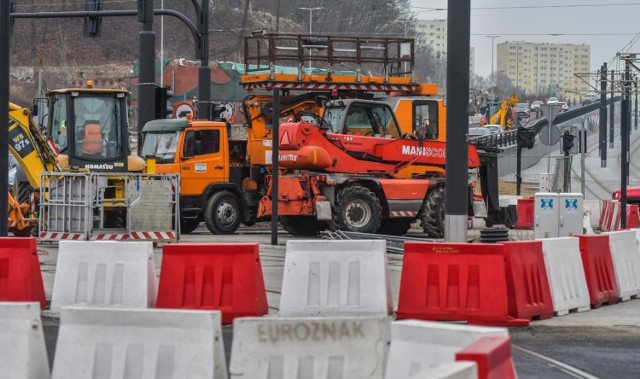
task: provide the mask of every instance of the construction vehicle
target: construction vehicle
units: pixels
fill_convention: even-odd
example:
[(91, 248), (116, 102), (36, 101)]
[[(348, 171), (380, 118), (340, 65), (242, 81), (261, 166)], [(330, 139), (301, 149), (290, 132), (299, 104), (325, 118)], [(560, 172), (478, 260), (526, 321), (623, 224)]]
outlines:
[(489, 124), (496, 124), (502, 126), (505, 131), (511, 130), (518, 125), (518, 119), (517, 110), (515, 112), (511, 109), (516, 107), (519, 101), (519, 97), (513, 92), (509, 99), (510, 100), (503, 100), (500, 105), (498, 109), (490, 118)]
[[(278, 213), (282, 226), (293, 235), (314, 235), (326, 228), (372, 233), (404, 234), (416, 219), (421, 219), (423, 230), (433, 237), (442, 237), (444, 232), (444, 185), (446, 146), (446, 113), (443, 101), (437, 98), (435, 85), (418, 85), (411, 72), (413, 65), (411, 54), (391, 53), (387, 50), (391, 44), (387, 41), (354, 40), (351, 51), (355, 52), (357, 68), (355, 76), (338, 76), (332, 69), (338, 60), (335, 53), (350, 50), (340, 45), (344, 38), (318, 37), (313, 41), (298, 37), (296, 46), (292, 47), (282, 43), (280, 36), (266, 35), (257, 55), (245, 54), (249, 58), (254, 58), (253, 67), (269, 72), (242, 79), (253, 89), (332, 89), (332, 98), (323, 103), (322, 112), (313, 123), (298, 120), (281, 125), (278, 139), (280, 148), (279, 163), (288, 172), (279, 176)], [(487, 209), (483, 202), (474, 201), (472, 180), (469, 187), (470, 204), (478, 205), (476, 216), (486, 216), (488, 224), (504, 223), (506, 218), (497, 203), (497, 179), (496, 184), (483, 187), (496, 193), (483, 196), (492, 209)], [(489, 184), (488, 178), (495, 174), (496, 166), (482, 164), (495, 161), (480, 154), (476, 145), (469, 143), (469, 166), (472, 173), (484, 175), (483, 183)], [(297, 75), (276, 74), (273, 69), (277, 60), (295, 59), (299, 62)], [(272, 214), (271, 176), (267, 176), (267, 192), (260, 202), (258, 216), (266, 217)], [(340, 94), (343, 90), (386, 93), (385, 102), (359, 99), (366, 96), (356, 93), (353, 100)], [(307, 60), (320, 60), (328, 62), (326, 71), (307, 74), (301, 70)], [(382, 63), (383, 68), (380, 76), (358, 76), (366, 63)], [(365, 47), (383, 50), (382, 58), (367, 60), (363, 51), (362, 43), (374, 43)], [(280, 48), (286, 51), (295, 51), (297, 55), (281, 55), (277, 53)], [(318, 49), (313, 55), (304, 53), (309, 48)], [(405, 59), (410, 62), (393, 61), (391, 57)], [(409, 72), (401, 70), (402, 66), (412, 68)], [(400, 113), (402, 122), (395, 118)]]
[[(373, 181), (393, 191), (395, 198), (385, 198), (379, 205), (384, 210), (373, 230), (369, 225), (361, 230), (404, 234), (418, 215), (433, 235), (442, 234), (444, 168), (445, 160), (445, 109), (435, 86), (417, 84), (411, 74), (413, 63), (409, 53), (405, 56), (400, 45), (408, 43), (407, 51), (412, 52), (412, 39), (362, 39), (350, 37), (314, 37), (266, 34), (245, 38), (245, 73), (242, 77), (242, 85), (249, 90), (283, 90), (280, 102), (280, 120), (294, 122), (299, 128), (281, 130), (278, 140), (281, 146), (287, 146), (279, 158), (284, 171), (315, 170), (320, 178), (327, 178), (327, 171), (340, 176), (340, 183), (354, 183), (354, 170), (365, 166), (363, 176), (358, 177), (357, 182)], [(250, 225), (270, 214), (270, 209), (262, 197), (267, 194), (271, 172), (273, 99), (269, 94), (249, 95), (243, 100), (242, 107), (246, 120), (247, 140), (229, 139), (228, 129), (222, 120), (214, 121), (186, 119), (180, 120), (156, 120), (147, 124), (143, 130), (146, 141), (142, 151), (144, 156), (155, 155), (157, 172), (181, 174), (181, 232), (192, 232), (202, 220), (213, 234), (233, 233), (241, 222)], [(316, 206), (326, 207), (326, 203), (316, 202), (312, 195), (301, 207), (290, 213), (282, 212), (281, 222), (285, 229), (294, 234), (314, 234), (328, 226), (328, 218), (322, 216), (314, 221), (308, 215), (316, 213)], [(303, 70), (308, 60), (325, 59), (330, 67), (345, 62), (355, 62), (352, 56), (357, 56), (360, 69), (355, 71)], [(389, 104), (372, 100), (375, 92), (387, 95), (388, 101), (400, 110), (410, 108), (410, 117), (403, 117), (402, 128)], [(318, 149), (300, 132), (309, 134), (318, 145), (329, 135), (333, 146), (340, 145), (340, 152)], [(355, 109), (364, 110), (370, 123), (352, 126), (347, 115)], [(382, 76), (360, 75), (367, 64), (379, 64), (385, 70)], [(346, 53), (351, 52), (350, 56), (324, 56), (305, 53), (309, 45), (314, 49)], [(208, 137), (216, 149), (189, 148), (190, 140), (199, 136), (201, 147)], [(340, 165), (327, 167), (327, 163), (346, 153), (350, 155), (348, 167)], [(470, 167), (479, 168), (480, 162), (475, 146), (469, 145)], [(276, 67), (276, 61), (296, 61), (298, 67), (291, 72)], [(288, 154), (287, 149), (294, 149), (305, 143), (305, 154)], [(408, 183), (420, 188), (406, 192), (403, 186)], [(379, 56), (369, 56), (368, 51), (378, 52)], [(308, 91), (298, 96), (293, 91)], [(312, 133), (321, 130), (322, 138)], [(371, 149), (382, 155), (369, 154)], [(336, 229), (344, 223), (335, 222)], [(395, 47), (397, 54), (389, 54)], [(411, 70), (402, 71), (403, 65)], [(411, 199), (402, 198), (410, 193)]]
[[(129, 155), (127, 112), (128, 91), (85, 88), (48, 91), (47, 139), (42, 133), (41, 127), (34, 123), (28, 110), (10, 103), (9, 150), (19, 163), (24, 180), (14, 179), (14, 196), (9, 195), (11, 207), (9, 225), (14, 235), (29, 235), (35, 226), (39, 226), (38, 236), (43, 240), (78, 239), (135, 239), (176, 240), (179, 236), (176, 229), (178, 178), (169, 176), (127, 172), (144, 170), (144, 160)], [(34, 102), (34, 110), (42, 111), (41, 102)]]

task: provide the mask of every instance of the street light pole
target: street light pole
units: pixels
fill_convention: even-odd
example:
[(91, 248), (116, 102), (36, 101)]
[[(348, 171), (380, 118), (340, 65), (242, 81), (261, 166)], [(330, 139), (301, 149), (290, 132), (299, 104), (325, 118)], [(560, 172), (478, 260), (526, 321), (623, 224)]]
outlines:
[(516, 94), (517, 94), (519, 86), (519, 43), (523, 43), (525, 41), (512, 41), (516, 43), (516, 92), (515, 90)]
[(499, 37), (501, 36), (496, 35), (494, 36), (486, 36), (486, 37), (491, 39), (492, 48), (491, 59), (491, 72), (490, 74), (492, 77), (491, 100), (493, 103), (494, 99), (494, 92), (496, 77), (494, 73), (494, 39)]
[[(297, 9), (304, 10), (310, 11), (309, 12), (309, 34), (311, 37), (312, 33), (312, 19), (313, 21), (312, 15), (314, 10), (321, 10), (325, 8), (323, 7), (315, 7), (311, 8), (301, 7)], [(309, 52), (309, 57), (310, 55), (309, 63), (308, 67), (311, 68), (312, 64), (311, 60), (312, 50), (310, 47)]]

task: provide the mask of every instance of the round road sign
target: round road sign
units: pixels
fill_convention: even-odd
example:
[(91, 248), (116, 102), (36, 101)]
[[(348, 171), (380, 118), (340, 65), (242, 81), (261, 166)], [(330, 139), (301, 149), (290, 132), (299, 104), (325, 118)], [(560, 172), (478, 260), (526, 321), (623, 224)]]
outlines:
[(187, 114), (195, 115), (195, 111), (193, 106), (190, 103), (186, 102), (180, 102), (176, 107), (173, 114), (174, 118), (185, 118)]
[(553, 125), (546, 125), (540, 129), (539, 135), (539, 139), (542, 144), (552, 146), (558, 143), (561, 134), (560, 130), (557, 126)]

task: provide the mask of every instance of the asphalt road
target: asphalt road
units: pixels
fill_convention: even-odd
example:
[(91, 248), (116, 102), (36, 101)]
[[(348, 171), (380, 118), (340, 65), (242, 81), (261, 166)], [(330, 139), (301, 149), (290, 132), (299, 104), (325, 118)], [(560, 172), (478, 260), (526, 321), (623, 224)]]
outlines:
[[(640, 304), (640, 300), (632, 300), (625, 303), (602, 307), (596, 310), (533, 322), (529, 327), (510, 328), (513, 346), (513, 356), (519, 379), (547, 378), (551, 379), (578, 378), (640, 378)], [(291, 237), (284, 233), (279, 233), (279, 247), (270, 246), (269, 224), (260, 224), (253, 229), (242, 229), (234, 236), (213, 236), (202, 226), (195, 234), (184, 236), (181, 242), (192, 243), (256, 242), (260, 243), (263, 272), (271, 314), (275, 314), (279, 303), (284, 257), (284, 245)], [(57, 247), (54, 243), (41, 246), (40, 253), (43, 264), (46, 292), (49, 299), (55, 269), (54, 265)], [(394, 254), (389, 256), (389, 271), (392, 293), (396, 306), (403, 255)], [(48, 355), (52, 366), (58, 329), (58, 319), (43, 318)], [(223, 326), (223, 333), (226, 355), (229, 361), (232, 342), (232, 326)], [(569, 366), (573, 373), (567, 373), (565, 368), (543, 358), (548, 357)], [(161, 258), (161, 249), (157, 248), (154, 256), (156, 265), (159, 269)], [(527, 237), (527, 233), (511, 233), (518, 238)], [(412, 229), (412, 237), (422, 236), (417, 229)], [(532, 358), (529, 351), (544, 357)], [(575, 375), (583, 371), (587, 376)]]

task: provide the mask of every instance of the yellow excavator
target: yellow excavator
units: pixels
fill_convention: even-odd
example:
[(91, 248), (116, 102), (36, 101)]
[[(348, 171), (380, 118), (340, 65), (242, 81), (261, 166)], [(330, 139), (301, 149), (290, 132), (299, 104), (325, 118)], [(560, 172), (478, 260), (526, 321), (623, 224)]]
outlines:
[(509, 99), (501, 102), (500, 108), (490, 117), (490, 124), (496, 124), (501, 126), (506, 131), (512, 129), (514, 124), (518, 125), (517, 124), (517, 112), (515, 113), (511, 110), (517, 105), (519, 101), (519, 97), (513, 92)]
[[(34, 101), (34, 113), (46, 114), (46, 127), (42, 128), (33, 121), (30, 111), (13, 103), (9, 103), (9, 150), (17, 162), (20, 169), (14, 180), (13, 195), (9, 193), (9, 231), (18, 236), (31, 235), (34, 228), (39, 225), (39, 237), (43, 240), (78, 239), (140, 239), (173, 240), (178, 238), (174, 209), (159, 204), (175, 204), (177, 178), (144, 173), (145, 163), (143, 159), (130, 154), (127, 116), (129, 91), (114, 89), (97, 89), (90, 86), (84, 88), (71, 88), (48, 91), (45, 98)], [(164, 207), (160, 214), (155, 211)], [(46, 128), (46, 137), (41, 131)]]

